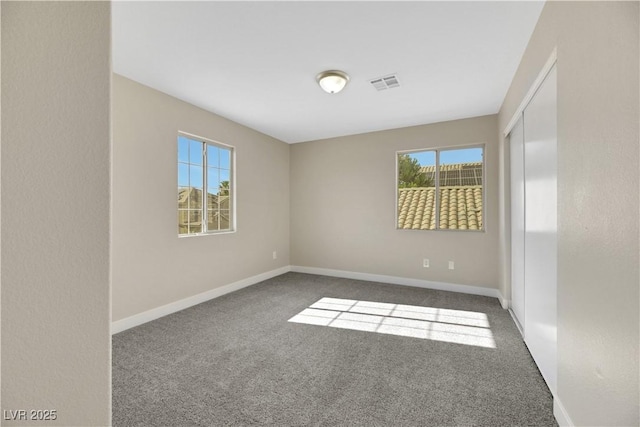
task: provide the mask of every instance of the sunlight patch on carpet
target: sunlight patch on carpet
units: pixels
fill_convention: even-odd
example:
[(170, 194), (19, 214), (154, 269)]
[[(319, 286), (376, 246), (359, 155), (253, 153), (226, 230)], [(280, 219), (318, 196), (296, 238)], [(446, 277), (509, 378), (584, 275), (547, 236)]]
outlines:
[(497, 348), (485, 313), (417, 306), (324, 297), (291, 318), (289, 322), (388, 334), (490, 348)]

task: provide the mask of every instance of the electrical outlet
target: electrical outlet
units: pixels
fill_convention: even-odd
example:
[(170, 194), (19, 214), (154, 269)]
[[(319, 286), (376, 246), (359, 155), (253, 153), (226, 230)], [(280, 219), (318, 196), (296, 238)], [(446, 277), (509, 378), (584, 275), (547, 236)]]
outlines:
[(423, 266), (424, 268), (428, 268), (430, 267), (429, 263), (429, 259), (425, 258), (423, 260)]
[(272, 255), (274, 260), (278, 259), (277, 258), (277, 251), (273, 251), (273, 254)]
[(454, 261), (450, 261), (449, 260), (448, 265), (449, 270), (454, 270)]

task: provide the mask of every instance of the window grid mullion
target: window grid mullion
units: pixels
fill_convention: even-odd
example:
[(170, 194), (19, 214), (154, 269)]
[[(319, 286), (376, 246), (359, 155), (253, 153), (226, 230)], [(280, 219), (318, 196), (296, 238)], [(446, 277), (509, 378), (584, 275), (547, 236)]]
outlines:
[(203, 172), (203, 188), (202, 195), (203, 199), (202, 204), (202, 211), (201, 215), (202, 219), (202, 232), (204, 233), (208, 232), (208, 213), (207, 209), (208, 205), (208, 176), (207, 153), (207, 144), (203, 142), (202, 145)]
[(435, 170), (435, 200), (434, 198), (435, 204), (435, 231), (440, 229), (440, 183), (440, 160), (439, 158), (440, 154), (440, 150), (435, 150), (436, 157)]

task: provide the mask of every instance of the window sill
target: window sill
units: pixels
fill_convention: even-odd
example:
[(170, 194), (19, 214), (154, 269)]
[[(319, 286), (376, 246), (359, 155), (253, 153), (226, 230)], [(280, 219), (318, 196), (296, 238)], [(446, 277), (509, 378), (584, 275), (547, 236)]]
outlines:
[(199, 237), (206, 236), (221, 235), (232, 234), (236, 233), (236, 230), (228, 230), (230, 231), (212, 232), (202, 233), (188, 234), (178, 235), (179, 240), (180, 239), (184, 238)]
[(410, 229), (400, 228), (396, 227), (396, 230), (401, 231), (407, 231), (430, 232), (450, 232), (473, 233), (486, 233), (486, 229), (477, 230), (467, 229), (466, 230), (460, 229)]

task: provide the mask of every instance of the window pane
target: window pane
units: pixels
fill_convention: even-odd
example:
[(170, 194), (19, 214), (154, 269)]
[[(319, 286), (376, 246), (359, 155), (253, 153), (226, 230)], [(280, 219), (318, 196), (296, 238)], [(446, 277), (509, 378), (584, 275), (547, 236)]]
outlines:
[(209, 167), (208, 170), (207, 180), (207, 184), (209, 191), (217, 193), (219, 189), (220, 185), (219, 173), (217, 168), (213, 168)]
[(483, 164), (483, 148), (469, 148), (467, 149), (444, 150), (440, 152), (440, 169), (439, 173), (440, 187), (440, 203), (439, 210), (440, 218), (439, 225), (441, 229), (478, 230), (483, 230), (482, 212), (483, 208), (482, 190)]
[(189, 185), (189, 165), (188, 165), (184, 163), (178, 163), (178, 186), (181, 187), (188, 187)]
[(197, 233), (202, 232), (202, 212), (198, 210), (190, 210), (189, 213), (189, 233)]
[(203, 163), (202, 154), (203, 145), (200, 141), (189, 140), (189, 163), (201, 165)]
[(178, 161), (181, 162), (189, 162), (189, 140), (183, 136), (179, 136), (178, 139)]
[(220, 180), (221, 186), (228, 189), (229, 188), (230, 176), (230, 172), (229, 170), (221, 169), (219, 173)]
[(228, 210), (220, 210), (220, 230), (229, 230), (231, 222), (230, 217), (230, 211)]
[(423, 152), (405, 153), (398, 154), (398, 184), (399, 188), (410, 188), (431, 187), (435, 186), (434, 178), (435, 166), (435, 151), (421, 151)]
[(230, 185), (229, 181), (222, 181), (220, 185), (220, 190), (219, 194), (222, 196), (230, 196), (231, 192)]
[(187, 234), (188, 232), (188, 212), (189, 211), (180, 209), (179, 211), (178, 209), (178, 233), (181, 234)]
[(178, 209), (188, 209), (189, 194), (189, 190), (187, 187), (183, 187), (178, 189)]
[(189, 165), (189, 183), (192, 188), (196, 188), (203, 189), (203, 168), (200, 166)]
[(476, 148), (470, 148), (450, 150), (442, 150), (440, 153), (440, 163), (443, 164), (468, 163), (481, 162), (483, 161), (483, 150), (480, 146)]
[(222, 148), (221, 148), (219, 150), (219, 160), (220, 168), (229, 170), (230, 166), (231, 150)]
[(193, 188), (190, 188), (189, 195), (189, 209), (201, 209), (202, 207), (202, 190)]
[(208, 231), (215, 231), (219, 230), (219, 215), (217, 210), (209, 210), (208, 213), (208, 221), (207, 228), (208, 226)]
[(218, 209), (218, 197), (217, 193), (213, 191), (209, 191), (207, 194), (207, 209)]
[(208, 144), (207, 147), (207, 162), (209, 167), (213, 167), (217, 168), (219, 164), (219, 159), (218, 161), (219, 153), (219, 148), (215, 146)]
[(398, 228), (405, 229), (435, 229), (434, 211), (435, 207), (435, 178), (436, 154), (434, 150), (409, 153), (399, 153), (398, 158)]
[(227, 189), (227, 194), (221, 194), (219, 197), (219, 208), (222, 209), (229, 209), (231, 208), (230, 203), (230, 196), (228, 195), (228, 191)]

